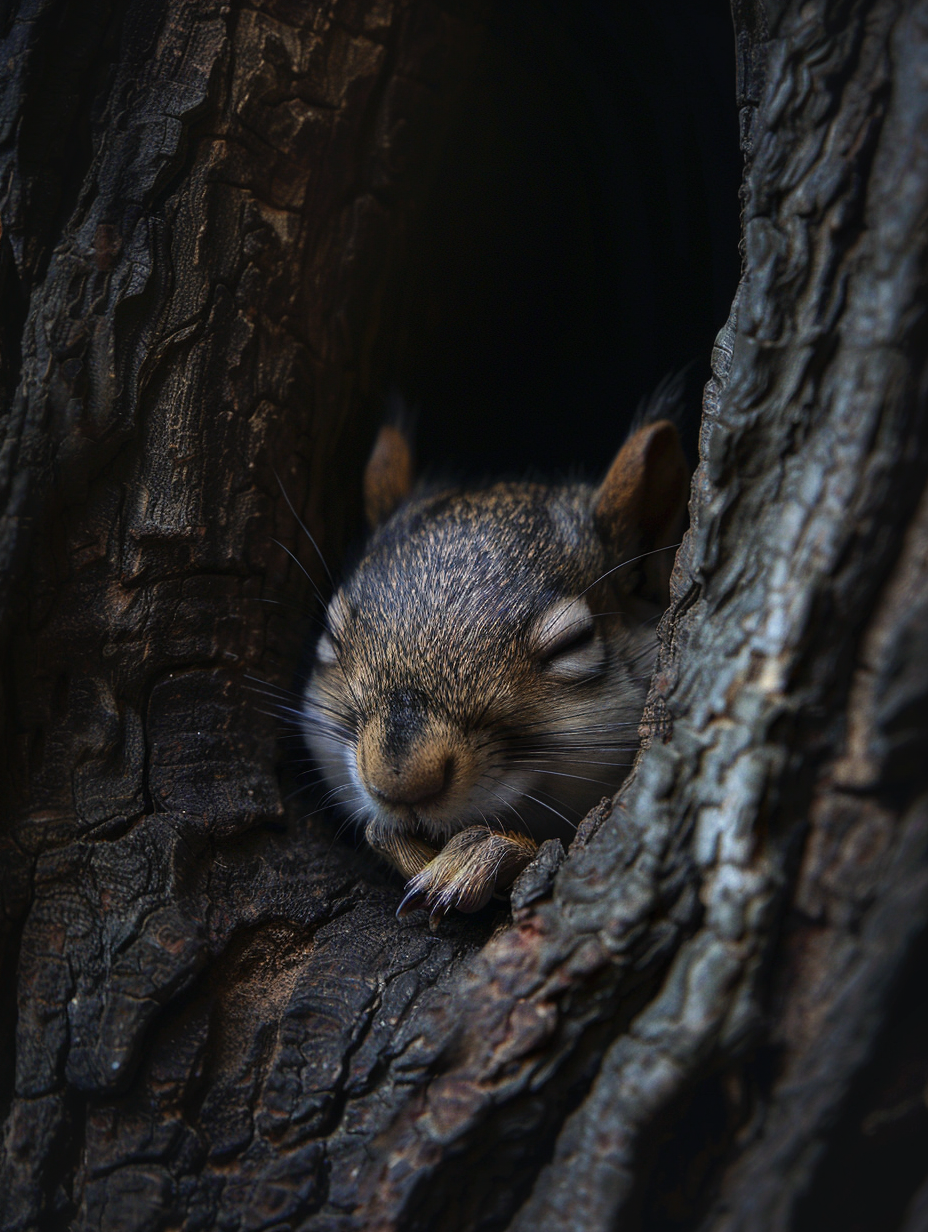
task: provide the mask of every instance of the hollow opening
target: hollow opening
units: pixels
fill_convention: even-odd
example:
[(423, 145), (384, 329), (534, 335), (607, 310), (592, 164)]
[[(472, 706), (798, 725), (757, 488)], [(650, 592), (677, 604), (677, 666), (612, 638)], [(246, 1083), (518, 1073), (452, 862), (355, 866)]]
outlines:
[(392, 364), (392, 382), (417, 410), (419, 454), (424, 465), (468, 474), (600, 472), (614, 453), (635, 407), (667, 374), (687, 367), (691, 455), (712, 342), (727, 316), (739, 274), (739, 152), (731, 17), (726, 0), (658, 1), (647, 6), (611, 0), (515, 0), (490, 5), (481, 51), (440, 156), (441, 164), (403, 276), (405, 340)]

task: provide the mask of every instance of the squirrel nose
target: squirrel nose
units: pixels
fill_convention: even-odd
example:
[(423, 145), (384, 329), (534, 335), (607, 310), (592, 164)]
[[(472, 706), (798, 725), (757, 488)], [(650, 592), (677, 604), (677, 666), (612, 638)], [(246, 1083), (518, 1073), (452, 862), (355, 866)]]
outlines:
[(363, 784), (374, 797), (386, 804), (411, 806), (426, 803), (441, 796), (450, 784), (454, 774), (454, 756), (442, 740), (421, 740), (411, 749), (404, 751), (402, 756), (396, 756), (396, 750), (385, 750), (373, 731), (363, 734), (357, 749), (357, 766)]
[(398, 765), (383, 764), (367, 776), (367, 787), (375, 797), (387, 804), (411, 805), (424, 804), (441, 796), (451, 780), (453, 773), (453, 758), (449, 753), (420, 759), (413, 757)]

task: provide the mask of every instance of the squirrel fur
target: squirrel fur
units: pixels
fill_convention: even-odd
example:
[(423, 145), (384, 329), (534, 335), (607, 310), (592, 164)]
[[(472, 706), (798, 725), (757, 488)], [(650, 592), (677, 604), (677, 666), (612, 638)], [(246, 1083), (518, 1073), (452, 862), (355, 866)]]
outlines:
[(666, 604), (669, 552), (681, 528), (689, 474), (674, 423), (661, 418), (633, 430), (600, 485), (500, 482), (486, 487), (416, 492), (411, 448), (405, 434), (391, 423), (382, 427), (365, 474), (365, 506), (373, 531), (360, 560), (332, 597), (301, 704), (303, 734), (336, 800), (363, 825), (366, 840), (409, 880), (400, 912), (428, 908), (433, 926), (450, 907), (475, 911), (526, 867), (542, 838), (566, 838), (591, 805), (616, 790), (631, 764), (656, 649), (655, 622)]

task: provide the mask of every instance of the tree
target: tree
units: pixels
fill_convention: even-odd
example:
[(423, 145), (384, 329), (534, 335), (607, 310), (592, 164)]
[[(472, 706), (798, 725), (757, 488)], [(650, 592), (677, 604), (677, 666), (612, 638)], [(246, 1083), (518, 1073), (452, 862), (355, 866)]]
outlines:
[(328, 556), (348, 540), (389, 348), (396, 345), (399, 273), (439, 146), (480, 43), (482, 10), (418, 0), (305, 6), (38, 0), (9, 9), (4, 24), (2, 325), (4, 737), (4, 1093), (3, 1228), (649, 1229), (926, 1228), (926, 1048), (928, 519), (925, 491), (928, 9), (916, 0), (734, 0), (744, 174), (743, 277), (707, 385), (689, 533), (678, 556), (638, 766), (618, 797), (591, 813), (565, 863), (535, 866), (513, 897), (513, 922), (449, 920), (439, 933), (393, 918), (397, 889), (375, 865), (314, 824), (285, 826), (272, 721), (257, 725), (248, 676), (286, 684), (293, 650), (283, 609), (259, 600), (309, 592), (289, 553), (305, 558), (295, 508)]

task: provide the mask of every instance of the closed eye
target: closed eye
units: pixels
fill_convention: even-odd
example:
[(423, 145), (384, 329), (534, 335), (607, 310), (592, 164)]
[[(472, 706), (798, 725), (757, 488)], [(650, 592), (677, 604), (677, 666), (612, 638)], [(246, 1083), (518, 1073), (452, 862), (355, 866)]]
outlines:
[(546, 663), (562, 655), (572, 653), (588, 645), (593, 641), (595, 633), (592, 620), (588, 622), (583, 622), (572, 628), (567, 628), (555, 639), (544, 647), (539, 653), (540, 661)]
[(605, 652), (601, 639), (597, 636), (591, 611), (583, 598), (556, 600), (536, 622), (531, 633), (537, 660), (547, 675), (569, 681), (586, 679), (601, 672), (604, 666)]

